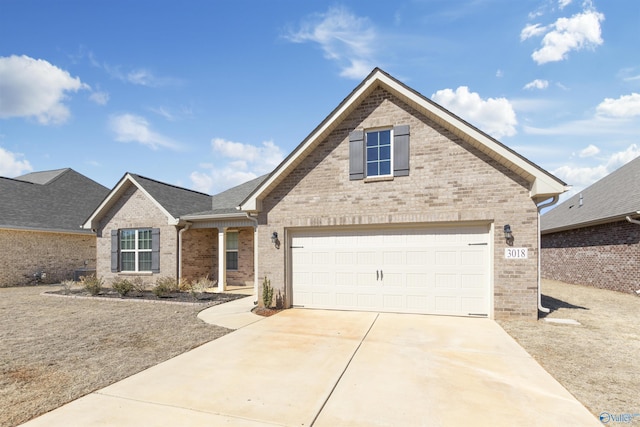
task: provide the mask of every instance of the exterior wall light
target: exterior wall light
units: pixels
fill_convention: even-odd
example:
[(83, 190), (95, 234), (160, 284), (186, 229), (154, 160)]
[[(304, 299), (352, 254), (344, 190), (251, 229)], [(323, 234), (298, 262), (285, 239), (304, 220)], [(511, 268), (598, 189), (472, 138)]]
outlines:
[(273, 243), (275, 248), (278, 249), (280, 248), (280, 242), (278, 238), (278, 233), (274, 231), (272, 234), (271, 239), (272, 243)]
[(504, 225), (504, 235), (507, 246), (508, 245), (513, 247), (514, 239), (511, 228), (509, 224), (505, 224), (507, 225)]

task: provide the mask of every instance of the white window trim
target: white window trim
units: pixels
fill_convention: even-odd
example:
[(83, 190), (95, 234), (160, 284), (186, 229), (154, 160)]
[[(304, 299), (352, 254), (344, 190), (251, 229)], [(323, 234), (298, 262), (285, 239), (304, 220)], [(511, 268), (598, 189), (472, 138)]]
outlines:
[[(122, 231), (134, 231), (134, 249), (124, 249), (120, 248), (119, 253), (120, 271), (127, 273), (136, 273), (140, 272), (149, 273), (153, 271), (151, 269), (147, 270), (140, 270), (139, 265), (139, 254), (144, 252), (145, 253), (152, 253), (153, 248), (145, 249), (139, 249), (139, 231), (148, 231), (152, 232), (152, 228), (141, 228), (139, 229), (124, 229), (120, 230), (119, 237), (121, 243), (122, 241)], [(122, 259), (122, 253), (134, 253), (134, 270), (124, 270)]]
[[(234, 253), (238, 254), (236, 258), (237, 258), (237, 266), (235, 269), (231, 268), (228, 267), (228, 262), (225, 262), (227, 272), (228, 271), (238, 271), (239, 269), (239, 247), (240, 243), (239, 238), (239, 231), (227, 231), (227, 237), (225, 240), (225, 244), (227, 247), (225, 247), (225, 256), (226, 258), (228, 253)], [(236, 241), (238, 245), (238, 248), (234, 249), (228, 249), (228, 236), (231, 234), (235, 234), (237, 236)], [(228, 258), (224, 259), (228, 261)]]
[[(364, 131), (364, 160), (365, 164), (364, 173), (365, 182), (371, 182), (388, 180), (394, 177), (394, 135), (393, 126), (389, 127), (385, 126), (386, 127), (381, 127), (366, 129)], [(367, 134), (371, 132), (377, 132), (386, 131), (387, 129), (390, 133), (390, 174), (368, 176), (368, 171), (367, 140)]]

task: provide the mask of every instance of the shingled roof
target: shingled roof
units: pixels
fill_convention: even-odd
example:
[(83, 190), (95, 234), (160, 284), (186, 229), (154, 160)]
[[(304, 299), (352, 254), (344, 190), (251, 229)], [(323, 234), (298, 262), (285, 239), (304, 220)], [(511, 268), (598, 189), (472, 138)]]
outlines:
[(238, 206), (269, 176), (266, 174), (215, 195), (211, 197), (211, 209), (205, 211), (193, 213), (187, 216), (191, 218), (198, 216), (206, 216), (232, 214), (238, 213)]
[(175, 218), (179, 218), (181, 216), (195, 211), (206, 210), (211, 207), (211, 196), (206, 194), (165, 183), (135, 174), (130, 174), (147, 192), (154, 199)]
[(79, 226), (104, 198), (109, 193), (107, 188), (69, 168), (30, 173), (13, 179), (0, 177), (0, 194), (2, 194), (2, 203), (0, 203), (0, 228), (21, 229), (63, 232), (88, 233)]
[(544, 234), (622, 220), (640, 210), (640, 157), (633, 160), (580, 192), (546, 213), (541, 218), (541, 232)]

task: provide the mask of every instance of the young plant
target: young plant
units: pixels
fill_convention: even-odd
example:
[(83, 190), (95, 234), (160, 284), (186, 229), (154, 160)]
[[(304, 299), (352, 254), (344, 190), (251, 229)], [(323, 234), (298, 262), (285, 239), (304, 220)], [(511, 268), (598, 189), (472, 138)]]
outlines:
[(98, 295), (101, 291), (103, 287), (103, 280), (94, 275), (88, 276), (82, 276), (80, 281), (85, 290), (89, 292), (93, 296)]
[(194, 281), (190, 285), (189, 290), (191, 294), (194, 299), (200, 299), (203, 293), (205, 293), (207, 289), (212, 288), (216, 283), (207, 276), (206, 277), (202, 277)]
[(75, 284), (76, 283), (72, 280), (65, 280), (61, 282), (61, 284), (62, 290), (65, 295), (68, 295)]
[(147, 288), (147, 286), (142, 278), (143, 277), (136, 277), (131, 281), (132, 285), (132, 291), (138, 294), (143, 295)]
[(133, 290), (134, 286), (132, 282), (127, 279), (123, 278), (119, 278), (114, 280), (112, 284), (112, 288), (122, 297), (126, 296), (127, 294)]
[(265, 275), (265, 277), (263, 283), (262, 296), (262, 300), (265, 308), (270, 308), (272, 304), (273, 297), (273, 293), (274, 291), (272, 286), (270, 280), (269, 281)]
[(177, 281), (173, 278), (169, 277), (159, 277), (156, 281), (156, 283), (152, 290), (155, 295), (160, 298), (166, 297), (170, 294), (178, 291), (178, 285)]

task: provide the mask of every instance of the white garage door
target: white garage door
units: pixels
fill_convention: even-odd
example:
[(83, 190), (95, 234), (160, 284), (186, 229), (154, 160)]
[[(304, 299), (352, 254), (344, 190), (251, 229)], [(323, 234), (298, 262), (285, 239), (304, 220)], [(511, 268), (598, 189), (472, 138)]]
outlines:
[(291, 245), (293, 305), (312, 308), (459, 315), (488, 315), (490, 304), (490, 257), (489, 230), (488, 226), (408, 229), (311, 230), (292, 232)]

